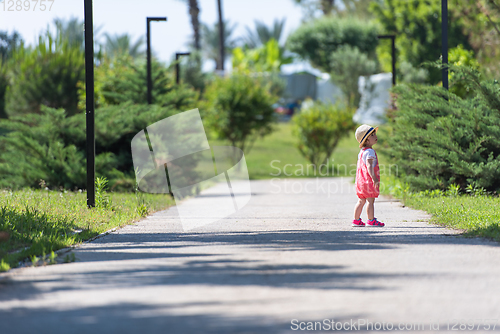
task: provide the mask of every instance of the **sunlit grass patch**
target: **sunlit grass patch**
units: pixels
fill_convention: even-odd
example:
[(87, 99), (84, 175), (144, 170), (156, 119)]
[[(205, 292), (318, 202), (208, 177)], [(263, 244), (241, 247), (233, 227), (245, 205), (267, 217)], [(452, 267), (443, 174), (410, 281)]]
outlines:
[(165, 209), (173, 204), (173, 199), (168, 195), (163, 195), (124, 193), (108, 193), (110, 204), (103, 207), (88, 209), (86, 203), (86, 193), (61, 191), (33, 190), (27, 190), (18, 191), (0, 191), (0, 271), (4, 271), (11, 267), (16, 267), (20, 261), (30, 257), (44, 255), (65, 247), (80, 243), (110, 229), (124, 225), (138, 220), (151, 212)]
[(393, 196), (402, 200), (405, 205), (417, 209), (425, 211), (433, 216), (429, 222), (455, 229), (463, 230), (465, 236), (479, 236), (498, 241), (500, 241), (500, 203), (500, 197), (486, 194), (480, 191), (469, 191), (466, 189), (467, 194), (459, 192), (457, 188), (452, 186), (445, 192), (438, 190), (429, 190), (415, 193), (410, 191), (408, 186), (395, 177), (390, 177), (382, 181), (381, 186), (381, 190), (384, 194)]
[[(296, 146), (297, 140), (292, 133), (292, 125), (289, 123), (279, 123), (275, 125), (275, 131), (266, 137), (257, 139), (252, 148), (248, 151), (244, 152), (250, 179), (291, 178), (345, 176), (354, 175), (356, 167), (357, 157), (359, 150), (358, 144), (354, 137), (354, 133), (346, 138), (342, 139), (333, 153), (328, 164), (328, 171), (325, 166), (322, 170), (311, 168), (311, 163), (302, 156)], [(226, 142), (215, 140), (210, 140), (211, 146), (224, 145), (230, 145)]]

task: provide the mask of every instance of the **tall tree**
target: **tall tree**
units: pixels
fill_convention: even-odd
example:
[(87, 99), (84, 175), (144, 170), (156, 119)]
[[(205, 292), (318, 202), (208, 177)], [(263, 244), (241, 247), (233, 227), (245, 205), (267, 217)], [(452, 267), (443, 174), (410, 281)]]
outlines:
[[(399, 53), (398, 58), (401, 61), (407, 61), (415, 67), (419, 67), (423, 63), (427, 61), (437, 61), (441, 56), (441, 0), (403, 1), (385, 0), (382, 2), (372, 2), (370, 8), (373, 12), (379, 25), (383, 28), (382, 33), (396, 34), (396, 47)], [(471, 49), (467, 36), (463, 32), (463, 26), (461, 22), (450, 18), (448, 24), (449, 44), (454, 46), (461, 45), (467, 50)], [(430, 68), (429, 75), (429, 80), (431, 84), (436, 84), (441, 81), (442, 75), (440, 70), (436, 68)], [(382, 52), (391, 52), (389, 50), (379, 52), (379, 59), (390, 59), (390, 57), (386, 57), (380, 56)]]
[(463, 29), (463, 33), (466, 35), (475, 55), (488, 77), (498, 77), (500, 74), (500, 67), (498, 63), (498, 54), (500, 51), (500, 0), (451, 0), (449, 7), (451, 20), (460, 23)]
[(196, 50), (200, 50), (201, 49), (200, 40), (200, 26), (199, 17), (200, 9), (198, 4), (198, 0), (188, 0), (189, 2), (189, 13), (191, 17), (191, 22), (193, 30), (194, 40), (194, 46)]
[(200, 8), (198, 0), (178, 0), (188, 4), (188, 11), (190, 16), (191, 24), (193, 32), (193, 42), (187, 43), (196, 50), (201, 51), (201, 32), (200, 34), (201, 25), (199, 19)]
[[(202, 34), (201, 33), (202, 41), (202, 47), (204, 55), (207, 58), (215, 61), (218, 65), (220, 60), (219, 45), (219, 24), (217, 23), (211, 27), (207, 25), (202, 23), (201, 25), (202, 29), (201, 28)], [(237, 40), (232, 38), (231, 36), (237, 24), (230, 25), (229, 21), (225, 21), (224, 26), (224, 50), (226, 55), (230, 54), (236, 45)]]
[(332, 72), (332, 55), (336, 52), (338, 48), (344, 45), (349, 45), (358, 49), (363, 53), (367, 54), (370, 58), (375, 59), (375, 51), (378, 44), (377, 36), (378, 32), (378, 27), (372, 22), (366, 22), (358, 19), (346, 18), (340, 18), (333, 16), (320, 18), (304, 24), (297, 29), (288, 37), (287, 44), (289, 50), (296, 53), (304, 59), (309, 61), (313, 66), (325, 72)]

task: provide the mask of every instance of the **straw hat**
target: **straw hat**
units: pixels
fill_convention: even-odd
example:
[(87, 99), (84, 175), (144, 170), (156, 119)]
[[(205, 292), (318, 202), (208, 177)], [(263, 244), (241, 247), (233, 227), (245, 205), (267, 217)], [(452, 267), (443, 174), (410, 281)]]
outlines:
[(364, 124), (362, 125), (356, 129), (355, 136), (357, 140), (360, 144), (359, 147), (362, 148), (364, 143), (373, 132), (378, 130), (378, 127), (372, 127), (369, 125)]

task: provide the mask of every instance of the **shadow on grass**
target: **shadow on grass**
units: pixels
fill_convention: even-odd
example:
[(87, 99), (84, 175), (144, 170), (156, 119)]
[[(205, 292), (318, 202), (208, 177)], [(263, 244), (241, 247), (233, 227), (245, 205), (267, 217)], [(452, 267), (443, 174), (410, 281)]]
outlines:
[(13, 208), (4, 206), (0, 208), (0, 231), (4, 232), (8, 237), (0, 243), (0, 258), (12, 266), (16, 266), (19, 261), (35, 255), (48, 254), (53, 251), (66, 247), (70, 244), (76, 243), (94, 237), (97, 233), (86, 230), (79, 234), (74, 234), (75, 224), (63, 218), (53, 217), (39, 211), (35, 208), (28, 207), (23, 211), (19, 211)]
[(496, 224), (491, 224), (485, 227), (479, 227), (465, 233), (464, 232), (464, 236), (469, 237), (483, 237), (491, 240), (500, 241), (500, 224), (498, 223)]

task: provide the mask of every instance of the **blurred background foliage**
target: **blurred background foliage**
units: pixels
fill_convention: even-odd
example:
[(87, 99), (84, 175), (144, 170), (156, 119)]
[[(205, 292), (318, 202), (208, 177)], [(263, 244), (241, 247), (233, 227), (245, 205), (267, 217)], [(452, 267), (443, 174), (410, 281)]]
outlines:
[[(389, 41), (376, 38), (381, 34), (396, 34), (398, 80), (401, 88), (393, 90), (394, 98), (389, 114), (390, 132), (396, 138), (409, 129), (403, 126), (402, 119), (410, 119), (417, 124), (407, 112), (408, 102), (424, 96), (433, 102), (440, 93), (441, 68), (431, 65), (441, 57), (441, 0), (291, 0), (304, 9), (303, 23), (288, 36), (284, 36), (285, 18), (277, 19), (270, 25), (256, 20), (254, 27), (247, 27), (245, 36), (234, 36), (235, 23), (225, 19), (224, 29), (226, 57), (232, 57), (232, 73), (220, 78), (219, 73), (203, 71), (203, 65), (207, 60), (219, 65), (218, 24), (207, 24), (199, 20), (200, 7), (197, 0), (183, 0), (190, 15), (193, 31), (192, 39), (188, 45), (191, 56), (180, 59), (180, 85), (175, 82), (175, 61), (163, 63), (153, 56), (153, 105), (146, 104), (146, 70), (144, 38), (133, 40), (128, 34), (101, 34), (99, 26), (95, 30), (96, 163), (97, 176), (107, 176), (112, 190), (132, 190), (135, 182), (130, 151), (130, 141), (135, 134), (151, 124), (171, 115), (198, 107), (202, 112), (208, 135), (247, 150), (251, 148), (256, 140), (271, 133), (277, 120), (274, 104), (285, 100), (285, 84), (280, 75), (283, 66), (297, 60), (305, 60), (318, 70), (330, 74), (331, 80), (345, 93), (346, 101), (338, 105), (315, 105), (308, 114), (297, 118), (310, 125), (307, 131), (311, 133), (348, 134), (353, 125), (343, 122), (355, 111), (360, 99), (357, 83), (359, 76), (391, 71), (391, 49)], [(19, 33), (0, 32), (0, 186), (13, 188), (36, 187), (41, 178), (52, 188), (84, 188), (85, 170), (85, 104), (83, 22), (75, 18), (67, 20), (56, 19), (52, 28), (40, 35), (37, 43), (27, 47)], [(456, 101), (458, 110), (449, 114), (460, 115), (465, 123), (469, 116), (463, 109), (474, 108), (486, 114), (495, 110), (497, 92), (492, 85), (500, 74), (500, 0), (449, 0), (450, 64), (454, 66), (450, 72), (450, 101)], [(464, 185), (483, 173), (476, 171), (468, 176), (437, 175), (440, 180), (448, 177)], [(305, 140), (296, 132), (297, 143), (302, 142), (302, 153), (315, 150), (311, 140)], [(386, 141), (386, 150), (404, 152), (395, 142)], [(480, 128), (496, 134), (498, 125), (489, 123)], [(474, 153), (478, 158), (469, 163), (489, 163), (488, 157)], [(410, 179), (421, 172), (408, 169)], [(325, 155), (331, 155), (325, 145), (320, 145)], [(429, 186), (438, 187), (438, 183), (426, 182)], [(496, 151), (491, 142), (486, 149)], [(431, 117), (446, 117), (436, 112)], [(307, 123), (314, 115), (319, 120)], [(490, 182), (483, 187), (494, 189)], [(323, 122), (320, 117), (332, 117)], [(474, 138), (484, 138), (478, 132)]]

